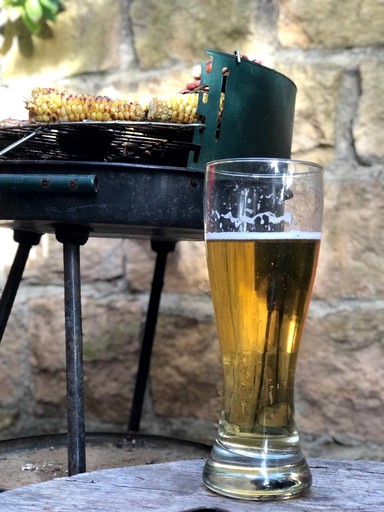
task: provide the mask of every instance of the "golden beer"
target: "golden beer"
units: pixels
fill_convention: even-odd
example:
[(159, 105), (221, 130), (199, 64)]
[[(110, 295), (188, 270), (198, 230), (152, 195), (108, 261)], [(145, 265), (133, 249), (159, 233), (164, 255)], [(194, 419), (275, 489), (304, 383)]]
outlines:
[(247, 443), (247, 439), (257, 436), (289, 436), (295, 433), (293, 392), (295, 368), (302, 330), (310, 299), (320, 247), (320, 233), (283, 232), (279, 233), (227, 233), (207, 234), (207, 260), (217, 327), (221, 348), (224, 376), (224, 392), (223, 409), (219, 434), (223, 442)]
[(302, 333), (310, 301), (320, 248), (323, 205), (323, 186), (322, 169), (315, 164), (290, 160), (247, 158), (228, 160), (218, 160), (208, 164), (205, 185), (205, 204), (204, 217), (206, 248), (209, 278), (221, 352), (224, 383), (222, 411), (217, 436), (203, 469), (203, 481), (208, 488), (218, 493), (235, 498), (254, 500), (284, 499), (300, 495), (311, 486), (312, 478), (310, 469), (301, 448), (299, 435), (295, 425), (294, 399), (295, 371)]

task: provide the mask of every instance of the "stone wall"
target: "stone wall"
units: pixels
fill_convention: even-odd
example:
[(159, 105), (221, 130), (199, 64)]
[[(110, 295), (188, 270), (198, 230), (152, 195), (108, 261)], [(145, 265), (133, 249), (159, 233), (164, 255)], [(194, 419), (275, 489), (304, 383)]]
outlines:
[[(66, 9), (46, 37), (8, 38), (8, 50), (1, 60), (2, 77), (0, 117), (20, 115), (22, 99), (34, 85), (67, 87), (75, 91), (107, 94), (118, 98), (130, 93), (177, 92), (189, 79), (193, 65), (205, 59), (205, 47), (231, 52), (236, 48), (291, 77), (298, 86), (293, 149), (293, 157), (319, 162), (326, 168), (324, 233), (319, 269), (297, 371), (297, 419), (301, 431), (311, 436), (326, 436), (384, 443), (384, 274), (383, 270), (384, 176), (384, 34), (382, 30), (384, 7), (382, 0), (363, 2), (356, 0), (225, 0), (205, 2), (194, 0), (117, 0), (113, 2), (66, 0)], [(182, 241), (169, 259), (142, 426), (145, 431), (208, 440), (214, 435), (220, 406), (220, 361), (207, 280), (203, 243)], [(82, 250), (86, 420), (88, 429), (126, 429), (141, 332), (155, 258), (147, 241), (91, 239)], [(64, 345), (61, 248), (52, 237), (46, 236), (30, 258), (0, 351), (0, 437), (65, 429)], [(3, 230), (2, 278), (4, 282), (15, 247), (8, 232)]]

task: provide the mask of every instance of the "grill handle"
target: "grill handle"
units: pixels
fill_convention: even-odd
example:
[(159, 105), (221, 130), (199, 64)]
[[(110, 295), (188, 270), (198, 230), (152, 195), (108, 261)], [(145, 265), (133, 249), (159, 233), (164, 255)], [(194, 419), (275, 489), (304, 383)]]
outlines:
[(15, 193), (21, 194), (25, 193), (64, 194), (97, 194), (99, 185), (97, 176), (93, 175), (63, 174), (0, 174), (0, 192)]

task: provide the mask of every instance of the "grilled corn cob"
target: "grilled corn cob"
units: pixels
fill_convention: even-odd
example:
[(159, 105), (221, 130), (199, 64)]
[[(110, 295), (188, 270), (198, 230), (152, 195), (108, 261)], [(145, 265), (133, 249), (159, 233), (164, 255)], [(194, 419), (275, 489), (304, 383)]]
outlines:
[[(151, 98), (148, 104), (148, 121), (167, 122), (188, 124), (197, 122), (201, 120), (201, 116), (197, 112), (199, 94), (195, 93), (188, 93), (186, 94), (178, 94), (168, 97), (157, 97)], [(221, 94), (219, 110), (219, 117), (221, 116), (224, 103), (224, 94)], [(207, 103), (209, 93), (205, 92), (203, 94), (203, 102)]]
[(148, 106), (148, 121), (163, 122), (178, 123), (189, 124), (198, 121), (199, 117), (197, 113), (198, 94), (178, 94), (168, 97), (155, 97), (150, 100)]
[[(72, 94), (52, 88), (37, 88), (32, 91), (31, 97), (24, 103), (29, 113), (29, 123), (35, 123), (39, 122), (48, 123), (80, 121), (86, 120), (99, 121), (121, 120), (130, 121), (148, 121), (186, 124), (197, 123), (200, 119), (197, 109), (199, 95), (197, 93), (179, 94), (167, 97), (153, 97), (146, 101), (136, 101), (116, 100), (103, 96), (93, 96), (82, 94)], [(208, 93), (204, 92), (202, 97), (205, 103), (208, 99)], [(221, 97), (220, 114), (223, 106), (224, 95)]]
[(30, 98), (26, 100), (26, 107), (29, 112), (29, 120), (31, 123), (42, 122), (64, 122), (90, 120), (97, 121), (123, 120), (132, 121), (141, 121), (146, 119), (146, 105), (142, 105), (135, 101), (117, 100), (111, 99), (105, 96), (93, 96), (82, 94), (71, 94), (65, 91), (61, 91), (51, 88), (37, 88), (33, 90)]

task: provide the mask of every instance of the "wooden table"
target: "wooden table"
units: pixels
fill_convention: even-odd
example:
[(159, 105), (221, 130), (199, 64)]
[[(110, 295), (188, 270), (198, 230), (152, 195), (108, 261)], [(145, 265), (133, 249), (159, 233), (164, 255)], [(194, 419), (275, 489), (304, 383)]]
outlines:
[(134, 512), (151, 511), (178, 512), (197, 509), (207, 510), (212, 509), (233, 512), (254, 511), (258, 509), (264, 512), (276, 511), (278, 512), (310, 511), (358, 512), (384, 511), (384, 463), (361, 461), (335, 461), (316, 459), (309, 459), (314, 481), (313, 486), (306, 495), (295, 499), (272, 502), (258, 502), (234, 500), (217, 495), (205, 489), (201, 478), (204, 461), (202, 459), (96, 471), (23, 487), (0, 494), (0, 511), (35, 512), (100, 512)]

